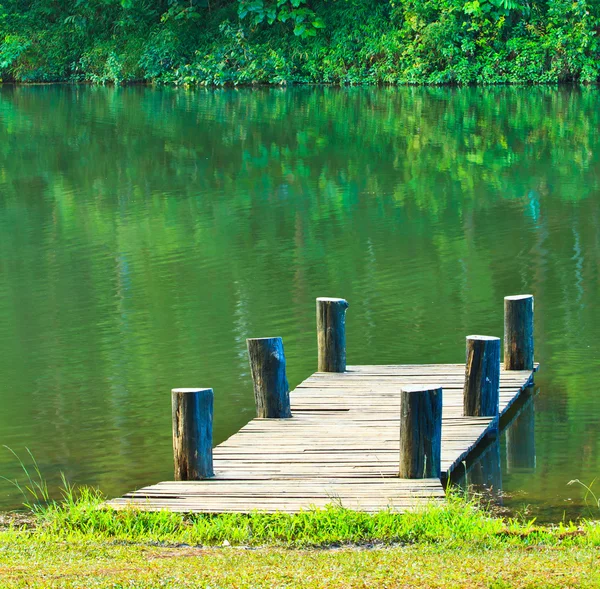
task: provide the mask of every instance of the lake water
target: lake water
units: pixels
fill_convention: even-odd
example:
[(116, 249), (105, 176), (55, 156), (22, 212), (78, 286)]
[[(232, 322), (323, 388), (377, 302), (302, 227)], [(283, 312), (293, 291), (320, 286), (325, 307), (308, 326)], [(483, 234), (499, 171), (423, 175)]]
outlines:
[[(0, 443), (12, 448), (31, 469), (30, 448), (56, 497), (62, 471), (71, 483), (94, 485), (110, 496), (172, 477), (170, 388), (192, 386), (215, 388), (215, 443), (223, 441), (253, 417), (254, 405), (244, 338), (279, 335), (284, 339), (291, 387), (316, 370), (315, 296), (347, 297), (348, 363), (435, 363), (464, 361), (464, 336), (473, 333), (503, 336), (503, 296), (530, 292), (536, 296), (536, 360), (542, 363), (533, 398), (517, 421), (513, 437), (526, 441), (532, 456), (510, 456), (504, 432), (499, 447), (504, 504), (515, 513), (525, 508), (544, 521), (589, 514), (582, 489), (566, 484), (573, 478), (590, 484), (600, 472), (600, 319), (600, 101), (597, 89), (506, 88), (490, 89), (276, 89), (197, 91), (142, 88), (123, 89), (59, 86), (0, 87)], [(0, 447), (0, 475), (24, 481), (19, 464), (9, 451)], [(0, 480), (0, 508), (16, 507), (22, 499), (12, 486)]]

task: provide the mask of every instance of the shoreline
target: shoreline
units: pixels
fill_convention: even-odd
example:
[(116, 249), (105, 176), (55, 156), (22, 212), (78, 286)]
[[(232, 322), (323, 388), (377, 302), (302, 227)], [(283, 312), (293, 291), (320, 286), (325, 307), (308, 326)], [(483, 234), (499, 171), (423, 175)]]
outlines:
[(261, 82), (214, 84), (205, 84), (198, 82), (186, 84), (181, 84), (151, 80), (135, 80), (117, 83), (112, 81), (97, 82), (83, 80), (29, 81), (0, 81), (0, 87), (82, 86), (87, 87), (129, 88), (178, 89), (232, 90), (239, 89), (276, 89), (285, 90), (293, 88), (361, 89), (425, 88), (430, 89), (459, 89), (540, 88), (567, 88), (571, 89), (584, 88), (588, 89), (600, 87), (600, 81), (561, 81), (539, 82), (530, 81), (518, 82), (476, 82), (463, 84), (455, 82), (438, 83), (418, 82), (405, 82), (391, 83), (369, 82), (347, 83), (312, 82), (269, 83)]

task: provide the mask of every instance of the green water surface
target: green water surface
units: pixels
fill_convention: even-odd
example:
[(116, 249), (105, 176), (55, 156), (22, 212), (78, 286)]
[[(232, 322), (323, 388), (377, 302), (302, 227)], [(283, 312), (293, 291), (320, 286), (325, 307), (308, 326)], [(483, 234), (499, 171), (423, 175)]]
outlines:
[[(56, 497), (62, 471), (72, 483), (95, 485), (110, 496), (172, 477), (170, 388), (208, 385), (215, 390), (215, 443), (221, 442), (253, 417), (254, 406), (244, 338), (279, 335), (284, 338), (291, 387), (316, 370), (315, 299), (318, 295), (348, 298), (347, 330), (349, 363), (435, 363), (464, 361), (464, 336), (474, 333), (502, 336), (504, 295), (532, 292), (536, 297), (536, 360), (542, 362), (524, 436), (535, 435), (534, 456), (510, 464), (504, 432), (500, 450), (504, 504), (515, 513), (526, 506), (543, 520), (589, 514), (582, 490), (566, 484), (576, 477), (589, 484), (600, 473), (600, 321), (598, 315), (600, 240), (600, 101), (597, 89), (506, 88), (494, 89), (274, 89), (198, 91), (140, 88), (121, 89), (60, 86), (0, 87), (0, 441), (25, 458), (29, 447)], [(23, 480), (17, 460), (6, 449), (0, 449), (0, 475)], [(0, 480), (0, 508), (15, 507), (22, 499), (12, 486)]]

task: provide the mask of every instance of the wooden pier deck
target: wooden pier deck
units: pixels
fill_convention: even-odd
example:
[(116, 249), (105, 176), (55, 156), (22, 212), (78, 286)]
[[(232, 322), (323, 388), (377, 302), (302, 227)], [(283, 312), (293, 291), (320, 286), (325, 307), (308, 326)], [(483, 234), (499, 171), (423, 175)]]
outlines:
[[(116, 508), (132, 505), (148, 510), (168, 510), (184, 512), (249, 512), (254, 510), (290, 512), (337, 503), (352, 509), (372, 512), (388, 508), (403, 511), (428, 501), (442, 499), (445, 492), (439, 479), (398, 479), (400, 405), (400, 389), (408, 385), (435, 385), (443, 387), (442, 442), (442, 473), (444, 478), (465, 459), (483, 437), (497, 427), (497, 417), (463, 417), (464, 364), (439, 365), (348, 366), (345, 373), (315, 373), (290, 393), (292, 419), (253, 419), (237, 433), (215, 448), (213, 454), (215, 478), (199, 481), (167, 481), (140, 489), (107, 503)], [(504, 413), (526, 387), (532, 383), (534, 371), (506, 371), (502, 368), (500, 374), (500, 416)]]

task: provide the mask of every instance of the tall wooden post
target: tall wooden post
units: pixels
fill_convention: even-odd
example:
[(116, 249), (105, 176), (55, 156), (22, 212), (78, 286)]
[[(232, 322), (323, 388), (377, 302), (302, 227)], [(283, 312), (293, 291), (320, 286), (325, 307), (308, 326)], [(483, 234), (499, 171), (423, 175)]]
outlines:
[(499, 416), (500, 356), (500, 338), (477, 335), (471, 335), (466, 337), (466, 361), (464, 391), (464, 416)]
[(504, 297), (504, 366), (506, 370), (534, 370), (534, 337), (533, 332), (534, 310), (534, 295), (518, 295)]
[(400, 416), (400, 449), (399, 472), (400, 478), (416, 479), (421, 478), (441, 478), (441, 438), (442, 416), (442, 388), (429, 388), (425, 386), (402, 387), (401, 393)]
[(318, 348), (318, 372), (345, 372), (346, 366), (346, 349), (345, 316), (348, 305), (346, 299), (321, 297), (316, 300)]
[(213, 477), (212, 441), (213, 403), (214, 394), (211, 388), (172, 389), (173, 450), (174, 454), (175, 480), (180, 481), (198, 480)]
[(282, 338), (278, 337), (252, 338), (246, 340), (253, 383), (257, 413), (258, 418), (287, 418), (291, 416), (288, 381), (286, 375), (286, 362), (283, 345)]

